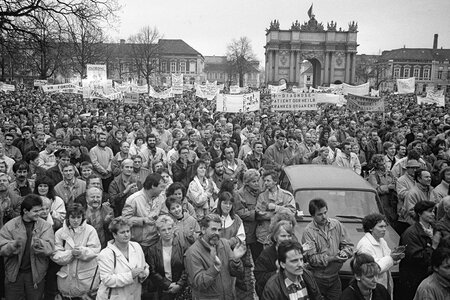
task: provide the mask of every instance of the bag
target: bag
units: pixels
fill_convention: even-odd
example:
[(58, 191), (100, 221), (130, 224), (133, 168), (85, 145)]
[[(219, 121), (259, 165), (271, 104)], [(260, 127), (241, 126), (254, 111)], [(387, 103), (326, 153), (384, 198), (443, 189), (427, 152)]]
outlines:
[(98, 265), (97, 265), (90, 287), (89, 291), (84, 295), (81, 298), (84, 300), (95, 300), (97, 295), (97, 288), (96, 290), (92, 290), (96, 277), (98, 270)]

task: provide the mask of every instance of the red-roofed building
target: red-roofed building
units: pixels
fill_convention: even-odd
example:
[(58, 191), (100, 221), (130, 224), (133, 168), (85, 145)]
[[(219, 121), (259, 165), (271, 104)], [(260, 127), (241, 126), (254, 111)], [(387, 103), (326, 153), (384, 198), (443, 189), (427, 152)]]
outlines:
[[(171, 73), (180, 73), (184, 74), (184, 79), (185, 83), (200, 83), (205, 81), (204, 69), (205, 57), (200, 53), (184, 41), (180, 39), (159, 39), (157, 47), (157, 52), (153, 62), (157, 67), (152, 80), (152, 85), (171, 85)], [(111, 55), (107, 62), (108, 78), (121, 81), (133, 81), (139, 84), (145, 84), (145, 78), (138, 74), (137, 69), (132, 56), (132, 44), (124, 42), (126, 41), (121, 39), (120, 43), (112, 44), (113, 50)]]

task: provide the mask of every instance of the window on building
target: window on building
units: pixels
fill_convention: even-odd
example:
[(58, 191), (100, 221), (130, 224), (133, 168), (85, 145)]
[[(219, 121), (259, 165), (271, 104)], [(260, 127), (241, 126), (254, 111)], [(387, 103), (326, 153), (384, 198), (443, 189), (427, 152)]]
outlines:
[(400, 68), (394, 68), (393, 76), (394, 80), (395, 78), (399, 78), (400, 76)]
[(196, 73), (196, 62), (194, 61), (190, 61), (189, 64), (189, 70), (191, 74), (194, 73)]
[(428, 80), (430, 76), (430, 69), (426, 68), (428, 69), (424, 69), (423, 72), (423, 79)]
[(443, 71), (438, 71), (437, 76), (437, 78), (441, 80), (442, 78), (443, 80)]
[(185, 61), (181, 61), (180, 64), (180, 72), (182, 73), (186, 73), (186, 63)]
[(419, 77), (420, 73), (420, 69), (418, 68), (414, 68), (413, 74), (413, 78), (414, 76), (417, 80)]
[(166, 62), (167, 61), (163, 61), (161, 64), (161, 70), (164, 74), (165, 73), (167, 69)]
[(403, 73), (403, 77), (405, 78), (409, 78), (410, 76), (410, 68), (404, 68)]
[(170, 72), (172, 73), (176, 73), (177, 70), (176, 65), (176, 61), (171, 61), (170, 66)]

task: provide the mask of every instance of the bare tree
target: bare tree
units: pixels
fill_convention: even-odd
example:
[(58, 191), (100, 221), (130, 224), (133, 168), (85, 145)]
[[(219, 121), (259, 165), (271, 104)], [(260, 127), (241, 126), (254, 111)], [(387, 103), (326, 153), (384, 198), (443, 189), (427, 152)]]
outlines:
[(62, 17), (64, 19), (73, 16), (85, 18), (92, 21), (104, 20), (109, 20), (116, 17), (116, 12), (121, 8), (116, 0), (91, 0), (87, 1), (83, 0), (3, 0), (1, 5), (0, 14), (0, 30), (2, 33), (14, 31), (15, 32), (30, 33), (30, 28), (26, 25), (38, 15), (45, 15), (56, 22), (60, 22)]
[(386, 80), (385, 73), (388, 67), (387, 65), (379, 60), (381, 58), (377, 55), (361, 55), (357, 57), (355, 72), (357, 83), (363, 83), (368, 82), (377, 89), (379, 88), (380, 84)]
[(255, 54), (253, 52), (250, 40), (246, 37), (242, 37), (237, 40), (233, 40), (227, 47), (227, 59), (231, 65), (233, 72), (239, 76), (239, 86), (242, 87), (244, 83), (244, 76), (253, 68), (251, 62), (256, 60)]
[(23, 43), (19, 42), (20, 50), (25, 56), (30, 63), (33, 71), (37, 73), (41, 79), (46, 79), (52, 76), (62, 65), (61, 63), (64, 51), (64, 45), (62, 42), (62, 36), (59, 24), (45, 14), (39, 13), (35, 13), (35, 19), (30, 20), (29, 29), (29, 34), (22, 35)]
[(159, 71), (159, 47), (158, 42), (162, 37), (157, 28), (156, 27), (152, 28), (150, 26), (146, 26), (141, 28), (137, 34), (130, 36), (129, 41), (131, 45), (132, 57), (139, 77), (142, 75), (145, 79), (149, 89), (152, 75)]
[(106, 44), (104, 44), (105, 38), (104, 32), (100, 25), (82, 18), (75, 17), (70, 20), (66, 29), (67, 39), (66, 45), (70, 50), (70, 55), (69, 55), (73, 71), (81, 76), (79, 78), (86, 78), (86, 65), (89, 64), (99, 63), (104, 61), (104, 49), (106, 48)]

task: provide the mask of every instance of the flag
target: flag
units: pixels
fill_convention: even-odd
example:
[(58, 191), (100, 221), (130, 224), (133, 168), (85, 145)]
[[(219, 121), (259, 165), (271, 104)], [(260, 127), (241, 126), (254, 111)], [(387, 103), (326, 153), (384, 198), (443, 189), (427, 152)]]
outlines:
[(308, 11), (308, 15), (310, 19), (312, 18), (312, 14), (313, 4), (312, 4)]

